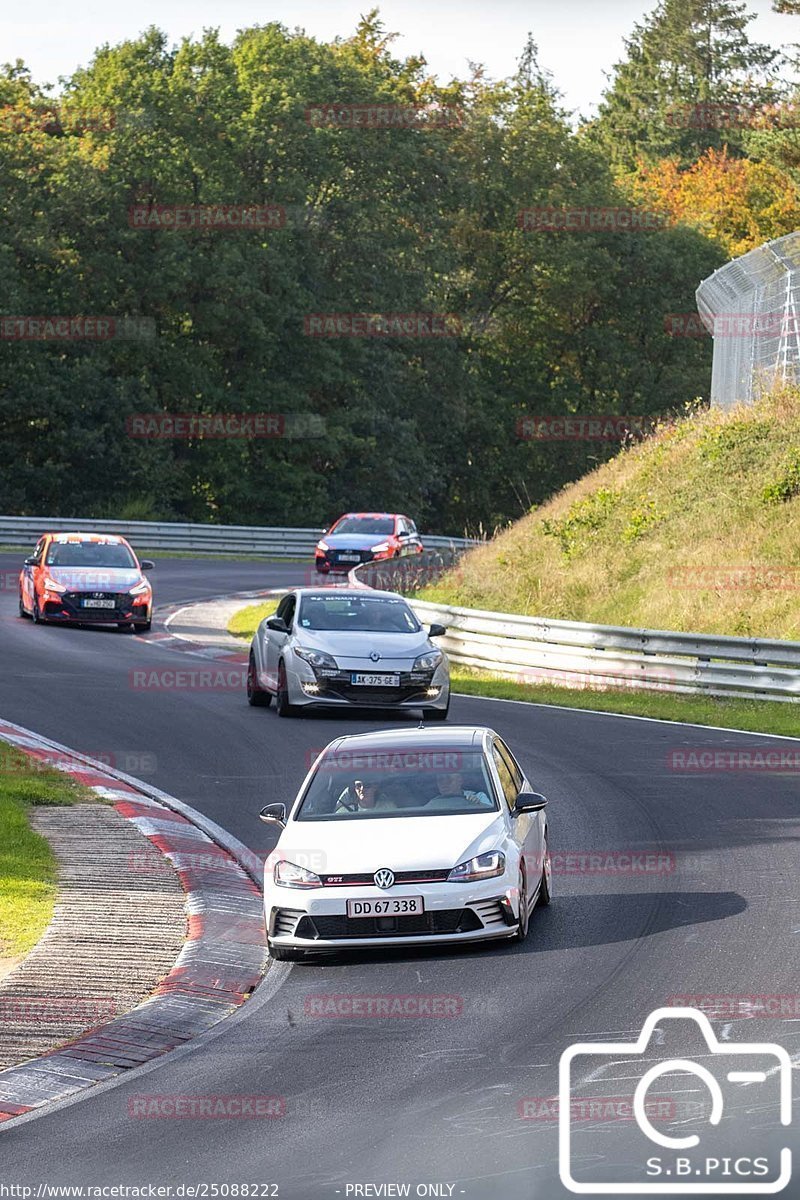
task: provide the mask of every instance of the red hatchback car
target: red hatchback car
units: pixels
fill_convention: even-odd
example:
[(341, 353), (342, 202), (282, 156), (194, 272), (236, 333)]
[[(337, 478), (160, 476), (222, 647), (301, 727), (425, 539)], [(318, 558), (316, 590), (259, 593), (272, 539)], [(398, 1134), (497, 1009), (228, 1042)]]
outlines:
[(359, 563), (421, 553), (424, 549), (414, 522), (404, 515), (387, 513), (350, 513), (341, 517), (324, 533), (315, 550), (315, 563), (318, 572), (347, 571)]
[(35, 623), (46, 622), (89, 624), (114, 624), (144, 632), (150, 628), (152, 612), (152, 588), (144, 573), (155, 566), (148, 560), (139, 561), (125, 538), (112, 535), (77, 533), (48, 533), (41, 537), (32, 555), (26, 558), (19, 577), (19, 613), (21, 617), (31, 617)]

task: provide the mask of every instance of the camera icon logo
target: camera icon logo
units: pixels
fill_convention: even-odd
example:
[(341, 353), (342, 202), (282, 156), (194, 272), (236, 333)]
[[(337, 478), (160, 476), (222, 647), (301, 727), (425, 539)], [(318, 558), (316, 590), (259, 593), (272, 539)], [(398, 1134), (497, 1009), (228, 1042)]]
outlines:
[[(777, 1124), (791, 1125), (791, 1060), (785, 1048), (772, 1043), (720, 1043), (706, 1014), (691, 1008), (660, 1008), (649, 1015), (636, 1042), (587, 1042), (573, 1044), (562, 1054), (559, 1067), (559, 1167), (562, 1184), (572, 1193), (593, 1195), (658, 1194), (727, 1195), (774, 1194), (786, 1188), (792, 1176), (792, 1155), (788, 1146), (771, 1155), (747, 1156), (741, 1153), (741, 1133), (733, 1126), (728, 1131), (732, 1149), (729, 1156), (722, 1128), (727, 1103), (735, 1097), (737, 1087), (747, 1087), (747, 1108), (775, 1103)], [(701, 1056), (709, 1060), (709, 1067), (689, 1058), (664, 1058), (642, 1072), (634, 1091), (632, 1107), (637, 1133), (645, 1136), (640, 1168), (627, 1142), (624, 1154), (610, 1155), (608, 1161), (629, 1162), (635, 1178), (619, 1180), (585, 1178), (585, 1163), (604, 1160), (606, 1156), (576, 1152), (571, 1101), (582, 1078), (582, 1088), (610, 1068), (623, 1067), (627, 1079), (636, 1069), (636, 1057), (652, 1059), (663, 1044), (665, 1027), (674, 1021), (691, 1022), (707, 1045)], [(677, 1136), (654, 1127), (646, 1098), (653, 1083), (673, 1073), (682, 1073), (682, 1094), (686, 1094), (685, 1075), (692, 1075), (692, 1090), (707, 1094), (710, 1104), (703, 1138), (694, 1132)], [(728, 1099), (720, 1080), (734, 1086)], [(581, 1178), (574, 1177), (579, 1160)]]

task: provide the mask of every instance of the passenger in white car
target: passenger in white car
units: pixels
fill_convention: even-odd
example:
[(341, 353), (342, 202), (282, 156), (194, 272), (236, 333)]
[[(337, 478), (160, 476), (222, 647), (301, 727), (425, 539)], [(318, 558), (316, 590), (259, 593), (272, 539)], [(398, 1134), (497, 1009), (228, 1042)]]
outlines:
[(437, 809), (445, 811), (462, 808), (466, 805), (477, 808), (491, 809), (495, 806), (485, 792), (468, 789), (464, 787), (463, 776), (459, 771), (445, 774), (437, 775), (436, 781), (438, 792), (427, 802), (426, 810)]

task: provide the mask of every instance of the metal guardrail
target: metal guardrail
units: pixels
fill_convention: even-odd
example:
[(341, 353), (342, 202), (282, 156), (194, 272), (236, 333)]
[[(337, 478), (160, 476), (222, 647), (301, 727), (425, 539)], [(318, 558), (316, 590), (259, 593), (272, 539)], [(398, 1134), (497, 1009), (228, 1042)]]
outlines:
[(625, 688), (800, 702), (800, 642), (744, 638), (617, 627), (513, 615), (413, 600), (409, 601), (422, 622), (444, 624), (449, 631), (436, 642), (454, 663), (513, 677), (524, 683), (547, 682), (569, 687), (592, 689)]
[[(295, 528), (236, 526), (140, 521), (126, 521), (48, 517), (26, 517), (0, 516), (0, 544), (31, 548), (39, 536), (50, 531), (106, 532), (123, 536), (134, 544), (151, 550), (264, 555), (279, 558), (305, 558), (312, 555), (317, 541), (322, 535), (322, 528)], [(471, 539), (421, 535), (424, 546), (431, 548), (472, 545)]]

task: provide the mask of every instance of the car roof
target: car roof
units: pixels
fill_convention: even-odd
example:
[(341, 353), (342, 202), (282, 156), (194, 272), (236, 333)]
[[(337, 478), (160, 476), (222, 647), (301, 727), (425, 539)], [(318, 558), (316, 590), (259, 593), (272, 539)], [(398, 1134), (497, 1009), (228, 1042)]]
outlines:
[(341, 597), (350, 598), (357, 597), (362, 599), (387, 598), (406, 601), (408, 599), (395, 592), (378, 590), (369, 588), (359, 588), (331, 586), (327, 587), (323, 585), (318, 587), (300, 587), (286, 590), (301, 597), (312, 595), (316, 598)]
[(340, 516), (335, 523), (346, 518), (364, 518), (368, 519), (395, 518), (404, 514), (385, 512), (348, 512)]
[(67, 531), (65, 532), (51, 532), (45, 535), (56, 541), (63, 542), (84, 542), (108, 544), (127, 544), (127, 540), (118, 535), (97, 533), (84, 533), (76, 531)]
[(442, 727), (377, 730), (361, 734), (345, 735), (332, 741), (325, 749), (338, 751), (345, 747), (363, 751), (373, 744), (384, 753), (393, 749), (400, 751), (410, 746), (435, 749), (442, 746), (452, 749), (458, 747), (474, 747), (480, 745), (485, 735), (497, 736), (494, 730), (487, 727), (466, 725), (449, 725)]

